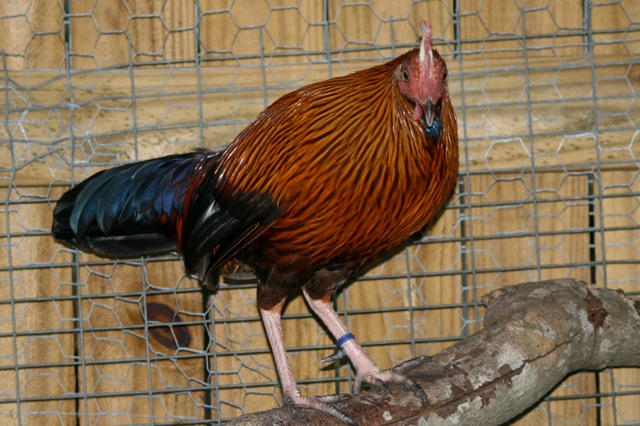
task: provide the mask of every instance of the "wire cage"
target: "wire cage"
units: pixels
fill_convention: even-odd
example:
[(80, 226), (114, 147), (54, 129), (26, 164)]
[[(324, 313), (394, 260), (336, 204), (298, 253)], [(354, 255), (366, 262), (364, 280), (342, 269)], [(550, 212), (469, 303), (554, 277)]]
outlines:
[[(275, 407), (282, 403), (278, 379), (256, 305), (254, 283), (224, 284), (216, 294), (205, 294), (196, 281), (185, 275), (178, 256), (115, 261), (64, 248), (53, 241), (50, 234), (52, 207), (65, 189), (101, 169), (131, 161), (226, 144), (266, 106), (285, 93), (306, 84), (381, 63), (417, 45), (421, 17), (433, 24), (434, 44), (449, 65), (449, 89), (458, 115), (461, 157), (458, 186), (450, 204), (420, 239), (398, 249), (337, 295), (334, 305), (377, 363), (384, 369), (419, 354), (434, 354), (482, 328), (483, 309), (478, 297), (503, 285), (567, 276), (640, 296), (640, 98), (640, 3), (635, 0), (431, 0), (425, 1), (243, 0), (6, 0), (0, 3), (0, 52), (3, 120), (0, 129), (0, 178), (2, 197), (0, 253), (0, 421), (4, 424), (180, 424), (222, 423), (240, 414)], [(573, 374), (514, 424), (640, 425), (640, 372), (635, 368)], [(320, 360), (334, 351), (334, 343), (297, 296), (285, 309), (284, 335), (295, 372), (306, 395), (348, 392), (352, 377), (348, 366), (320, 370)]]

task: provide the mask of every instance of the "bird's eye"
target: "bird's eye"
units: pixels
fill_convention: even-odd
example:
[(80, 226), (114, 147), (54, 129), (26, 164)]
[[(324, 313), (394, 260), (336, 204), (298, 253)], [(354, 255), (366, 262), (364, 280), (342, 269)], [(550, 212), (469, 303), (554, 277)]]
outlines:
[(401, 70), (401, 74), (403, 81), (408, 82), (409, 80), (409, 73), (407, 69), (406, 68), (402, 68)]
[(448, 72), (446, 70), (443, 75), (443, 81), (446, 81), (448, 76)]

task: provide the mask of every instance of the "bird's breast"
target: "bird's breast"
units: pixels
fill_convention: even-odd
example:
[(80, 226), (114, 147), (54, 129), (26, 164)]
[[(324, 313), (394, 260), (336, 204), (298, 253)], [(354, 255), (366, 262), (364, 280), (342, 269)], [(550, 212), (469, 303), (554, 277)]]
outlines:
[(440, 207), (441, 201), (432, 198), (437, 190), (437, 183), (430, 181), (431, 174), (419, 169), (413, 159), (397, 159), (392, 162), (387, 162), (335, 164), (331, 167), (325, 167), (319, 174), (317, 168), (303, 168), (297, 171), (294, 178), (283, 183), (280, 193), (283, 215), (256, 243), (261, 251), (270, 255), (270, 260), (279, 264), (282, 269), (301, 263), (322, 266), (335, 261), (359, 261), (366, 262), (392, 249), (424, 226)]

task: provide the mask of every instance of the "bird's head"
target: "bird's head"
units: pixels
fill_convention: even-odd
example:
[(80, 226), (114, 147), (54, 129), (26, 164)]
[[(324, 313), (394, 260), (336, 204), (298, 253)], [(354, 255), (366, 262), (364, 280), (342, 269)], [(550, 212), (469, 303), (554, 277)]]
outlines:
[(431, 48), (432, 26), (422, 19), (420, 26), (423, 34), (419, 50), (413, 52), (404, 59), (395, 71), (400, 91), (414, 104), (413, 118), (418, 121), (423, 120), (427, 127), (432, 128), (436, 114), (436, 109), (440, 107), (439, 103), (446, 89), (447, 68), (444, 61), (437, 52)]

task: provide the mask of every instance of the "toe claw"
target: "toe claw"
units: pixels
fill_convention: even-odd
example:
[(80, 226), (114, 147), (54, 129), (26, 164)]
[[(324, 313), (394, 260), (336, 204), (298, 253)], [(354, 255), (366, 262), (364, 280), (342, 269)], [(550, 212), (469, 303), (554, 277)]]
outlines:
[(426, 408), (428, 405), (428, 397), (426, 392), (423, 387), (419, 384), (408, 378), (406, 379), (409, 380), (403, 384), (421, 401), (422, 408)]
[(390, 392), (390, 388), (387, 384), (383, 384), (380, 388), (381, 395), (384, 397), (386, 397)]
[(424, 408), (425, 408), (429, 405), (429, 401), (427, 393), (423, 387), (419, 385), (418, 384), (418, 388), (417, 392), (414, 392), (419, 398), (421, 401), (423, 409)]
[(341, 360), (347, 357), (346, 351), (341, 348), (333, 354), (325, 358), (321, 359), (321, 362), (324, 363), (332, 362)]

